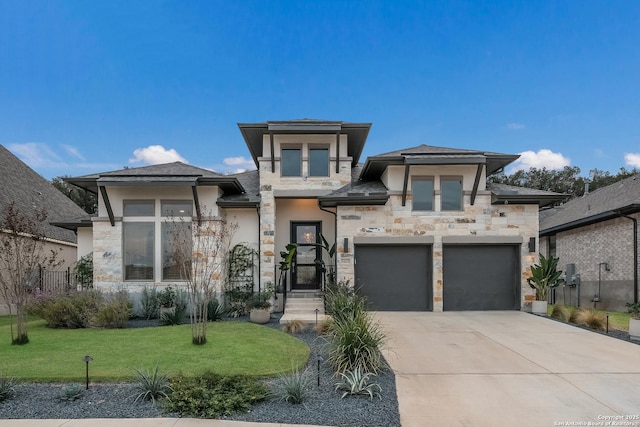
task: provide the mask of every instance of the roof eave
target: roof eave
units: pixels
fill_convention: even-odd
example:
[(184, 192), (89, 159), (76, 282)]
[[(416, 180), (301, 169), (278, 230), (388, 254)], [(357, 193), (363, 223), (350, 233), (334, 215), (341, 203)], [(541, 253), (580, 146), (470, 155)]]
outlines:
[(318, 199), (320, 206), (325, 207), (347, 206), (376, 205), (385, 205), (389, 199), (389, 195), (385, 196), (381, 196), (343, 197), (324, 197)]

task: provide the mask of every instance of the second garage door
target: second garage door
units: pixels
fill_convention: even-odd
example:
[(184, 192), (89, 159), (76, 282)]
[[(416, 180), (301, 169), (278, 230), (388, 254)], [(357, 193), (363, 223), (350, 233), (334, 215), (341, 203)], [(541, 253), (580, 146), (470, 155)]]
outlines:
[(520, 309), (520, 278), (519, 245), (443, 245), (443, 310), (448, 311), (481, 310), (513, 310)]
[(431, 246), (427, 245), (386, 245), (355, 245), (355, 252), (356, 263), (355, 268), (356, 285), (366, 297), (372, 309), (383, 311), (432, 311), (432, 292), (431, 267), (432, 263)]

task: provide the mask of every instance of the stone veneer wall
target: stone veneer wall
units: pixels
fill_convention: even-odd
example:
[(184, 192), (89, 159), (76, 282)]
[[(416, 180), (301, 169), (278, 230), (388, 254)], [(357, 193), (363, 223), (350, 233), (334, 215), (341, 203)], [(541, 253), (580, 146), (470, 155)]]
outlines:
[(530, 275), (530, 268), (537, 260), (537, 253), (528, 253), (528, 238), (538, 236), (538, 205), (506, 205), (492, 206), (490, 203), (491, 195), (487, 192), (478, 193), (474, 206), (470, 206), (470, 195), (464, 194), (465, 212), (450, 212), (412, 213), (409, 197), (405, 207), (401, 206), (401, 195), (393, 195), (385, 206), (360, 206), (338, 207), (338, 241), (342, 242), (345, 237), (349, 240), (350, 253), (345, 254), (339, 244), (338, 265), (339, 279), (354, 281), (353, 240), (354, 236), (391, 237), (433, 236), (433, 279), (434, 311), (443, 311), (442, 271), (442, 237), (447, 236), (477, 236), (479, 239), (484, 236), (517, 236), (522, 238), (521, 257), (521, 292), (523, 305), (536, 297), (526, 280)]
[[(626, 311), (625, 303), (633, 301), (633, 222), (625, 217), (614, 219), (558, 233), (556, 237), (556, 254), (559, 258), (559, 268), (566, 270), (566, 264), (573, 263), (576, 267), (576, 273), (580, 275), (581, 282), (580, 299), (580, 305), (584, 307), (594, 307), (592, 300), (598, 289), (599, 263), (607, 263), (611, 271), (606, 271), (603, 265), (600, 269), (600, 295), (601, 301), (595, 306), (599, 309), (621, 311)], [(569, 297), (568, 290), (561, 287), (556, 292), (556, 301), (563, 302)], [(572, 290), (571, 304), (575, 304), (576, 290)], [(640, 220), (640, 213), (632, 216)]]

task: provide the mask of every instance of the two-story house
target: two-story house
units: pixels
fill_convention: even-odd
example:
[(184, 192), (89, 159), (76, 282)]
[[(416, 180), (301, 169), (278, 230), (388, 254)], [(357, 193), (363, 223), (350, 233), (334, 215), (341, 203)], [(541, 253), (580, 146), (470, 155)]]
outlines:
[(518, 310), (534, 296), (526, 281), (530, 267), (537, 259), (538, 207), (562, 199), (560, 194), (500, 185), (487, 186), (486, 177), (519, 158), (513, 155), (423, 145), (373, 156), (360, 163), (360, 157), (372, 124), (302, 119), (238, 125), (258, 170), (234, 175), (224, 175), (180, 163), (134, 168), (68, 179), (70, 183), (95, 191), (99, 196), (99, 211), (90, 228), (79, 229), (79, 242), (91, 242), (94, 258), (94, 282), (104, 288), (125, 286), (134, 291), (147, 284), (179, 285), (179, 279), (166, 256), (169, 241), (165, 224), (169, 217), (190, 221), (226, 219), (239, 225), (232, 241), (249, 243), (259, 251), (259, 283), (276, 282), (280, 253), (290, 241), (299, 246), (287, 285), (289, 291), (318, 290), (323, 276), (315, 260), (326, 256), (317, 244), (320, 234), (337, 247), (337, 277), (359, 287), (376, 310)]

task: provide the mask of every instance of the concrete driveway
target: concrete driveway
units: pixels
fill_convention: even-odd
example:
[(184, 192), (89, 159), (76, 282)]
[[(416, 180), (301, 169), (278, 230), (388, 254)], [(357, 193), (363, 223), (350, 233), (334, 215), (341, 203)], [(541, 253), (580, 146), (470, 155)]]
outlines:
[(640, 346), (522, 312), (449, 312), (443, 313), (377, 312), (376, 316), (384, 327), (389, 337), (389, 347), (384, 354), (395, 373), (401, 420), (403, 427), (424, 426), (520, 426), (617, 425), (640, 426)]

